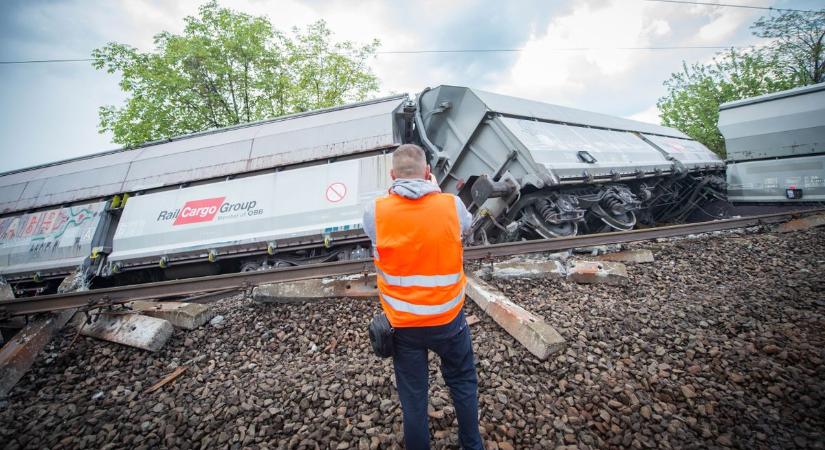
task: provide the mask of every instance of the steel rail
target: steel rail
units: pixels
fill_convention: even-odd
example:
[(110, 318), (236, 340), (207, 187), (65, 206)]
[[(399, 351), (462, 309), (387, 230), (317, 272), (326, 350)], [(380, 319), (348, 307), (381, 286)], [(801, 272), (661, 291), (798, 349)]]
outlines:
[[(137, 300), (155, 299), (165, 297), (196, 294), (211, 291), (239, 289), (248, 289), (261, 284), (372, 272), (374, 268), (371, 260), (356, 260), (306, 265), (252, 272), (236, 273), (100, 289), (0, 301), (0, 318), (74, 308), (92, 308), (115, 305)], [(528, 241), (495, 244), (464, 248), (464, 260), (475, 260), (529, 253), (568, 250), (574, 248), (613, 244), (689, 235), (740, 228), (781, 223), (801, 216), (825, 211), (825, 208), (816, 209), (669, 226), (627, 231)]]
[(465, 248), (464, 253), (465, 259), (478, 259), (548, 251), (561, 251), (581, 247), (587, 247), (631, 242), (696, 234), (762, 225), (767, 225), (781, 223), (803, 215), (825, 212), (825, 208), (784, 212), (753, 216), (650, 228), (626, 231), (584, 235), (562, 238), (546, 239), (495, 244), (483, 246)]
[(123, 286), (85, 291), (40, 296), (10, 300), (0, 301), (0, 316), (9, 316), (38, 313), (70, 308), (90, 308), (120, 304), (136, 300), (144, 300), (172, 296), (197, 294), (209, 291), (236, 289), (246, 289), (262, 284), (358, 273), (372, 270), (372, 260), (358, 260), (305, 265), (254, 272), (245, 272)]

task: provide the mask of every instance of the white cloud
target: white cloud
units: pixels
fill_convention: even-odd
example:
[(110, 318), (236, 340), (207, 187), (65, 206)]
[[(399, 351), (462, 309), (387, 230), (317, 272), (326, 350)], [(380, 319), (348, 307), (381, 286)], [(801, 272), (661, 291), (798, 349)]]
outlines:
[[(746, 27), (757, 17), (764, 12), (750, 8), (743, 8), (723, 7), (708, 5), (695, 5), (688, 8), (683, 8), (679, 10), (684, 19), (697, 19), (701, 22), (697, 30), (686, 29), (685, 41), (697, 45), (733, 45), (727, 42)], [(735, 2), (730, 1), (727, 3), (759, 7), (771, 6), (774, 0), (752, 0), (745, 2), (741, 1)]]
[(643, 110), (631, 115), (625, 117), (626, 118), (643, 122), (655, 124), (660, 125), (661, 123), (657, 106), (653, 105)]
[[(355, 8), (350, 1), (333, 1), (321, 4), (309, 4), (294, 0), (283, 0), (276, 2), (248, 0), (223, 0), (220, 5), (255, 16), (266, 16), (277, 30), (290, 34), (293, 27), (302, 28), (323, 18), (334, 33), (334, 39), (340, 41), (348, 40), (358, 44), (366, 44), (377, 38), (382, 39), (382, 49), (401, 49), (420, 48), (420, 37), (415, 27), (399, 27), (388, 19), (392, 14), (393, 5), (376, 0), (360, 1)], [(398, 70), (410, 58), (398, 55), (379, 55), (372, 61), (372, 68), (381, 81), (382, 92), (403, 92), (415, 84), (420, 75), (408, 70)], [(181, 31), (184, 15), (195, 15), (202, 0), (187, 0), (179, 3), (171, 2), (164, 13), (144, 14), (141, 19), (135, 21), (135, 29)], [(457, 10), (467, 6), (455, 1), (447, 9)], [(421, 4), (422, 9), (438, 7), (436, 2), (430, 1), (431, 5)], [(151, 0), (129, 0), (134, 3), (146, 3)]]
[(671, 28), (668, 19), (651, 17), (648, 3), (612, 0), (596, 5), (589, 3), (577, 3), (569, 14), (555, 18), (541, 35), (532, 35), (510, 73), (510, 77), (497, 87), (499, 90), (519, 95), (547, 100), (569, 100), (586, 89), (592, 82), (601, 82), (631, 70), (650, 55), (646, 53), (630, 50), (619, 50), (614, 48), (643, 47), (651, 45), (655, 38), (661, 38), (670, 33)]
[(669, 34), (671, 30), (671, 28), (669, 24), (666, 20), (662, 19), (657, 19), (652, 21), (651, 25), (649, 27), (651, 33), (657, 37), (663, 37)]
[[(501, 77), (487, 89), (504, 93), (655, 123), (659, 123), (655, 102), (666, 93), (662, 83), (673, 73), (680, 71), (683, 61), (689, 63), (711, 61), (717, 49), (640, 50), (609, 50), (618, 47), (743, 46), (755, 42), (747, 26), (763, 12), (757, 10), (621, 0), (574, 1), (564, 14), (555, 16), (546, 28), (534, 33), (506, 76)], [(776, 5), (773, 0), (756, 0), (749, 5)], [(589, 48), (584, 51), (560, 51), (559, 48)]]
[(746, 22), (750, 19), (751, 14), (748, 12), (734, 11), (718, 15), (710, 22), (700, 28), (697, 35), (699, 41), (703, 43), (718, 43), (723, 42), (731, 36)]
[[(416, 2), (325, 0), (220, 0), (221, 5), (253, 15), (266, 15), (275, 27), (284, 31), (325, 18), (336, 39), (366, 43), (377, 37), (382, 40), (382, 50), (402, 50), (522, 47), (524, 52), (507, 54), (379, 54), (371, 65), (381, 81), (381, 94), (392, 92), (416, 93), (428, 85), (457, 84), (656, 123), (655, 100), (665, 93), (661, 83), (681, 67), (681, 62), (708, 61), (715, 50), (655, 51), (609, 50), (614, 47), (702, 45), (746, 45), (755, 41), (746, 28), (761, 12), (744, 9), (643, 2), (635, 0), (586, 0), (498, 2), (491, 0), (422, 1)], [(94, 70), (84, 62), (75, 66), (59, 65), (4, 68), (0, 73), (0, 98), (10, 99), (0, 113), (0, 171), (111, 148), (96, 131), (98, 105), (120, 103), (124, 96), (117, 89), (117, 78)], [(147, 51), (153, 47), (152, 37), (160, 31), (182, 32), (184, 16), (194, 15), (205, 0), (125, 0), (117, 2), (102, 0), (29, 0), (1, 10), (0, 53), (6, 59), (81, 57), (109, 41), (127, 43)], [(45, 113), (20, 114), (16, 104), (32, 105)], [(748, 0), (748, 4), (783, 6), (776, 0)], [(559, 48), (584, 48), (588, 51), (564, 51)], [(14, 148), (15, 158), (4, 157)], [(43, 134), (43, 129), (62, 131)]]

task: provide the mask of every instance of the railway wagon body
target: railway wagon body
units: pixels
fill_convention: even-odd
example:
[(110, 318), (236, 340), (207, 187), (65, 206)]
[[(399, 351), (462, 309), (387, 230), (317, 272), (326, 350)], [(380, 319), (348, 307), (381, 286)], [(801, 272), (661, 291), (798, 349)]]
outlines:
[(518, 240), (527, 237), (550, 237), (571, 235), (581, 232), (632, 229), (639, 214), (646, 223), (682, 220), (702, 202), (724, 196), (723, 161), (707, 148), (675, 129), (462, 87), (441, 86), (419, 94), (415, 116), (421, 142), (429, 150), (431, 166), (444, 191), (458, 193), (477, 215), (475, 230), (480, 239), (490, 241)]
[[(0, 275), (13, 284), (19, 294), (36, 280), (65, 276), (81, 267), (85, 280), (94, 277), (105, 284), (187, 276), (226, 268), (229, 257), (239, 257), (245, 268), (321, 258), (341, 254), (326, 246), (363, 239), (363, 233), (354, 227), (352, 201), (357, 201), (386, 175), (382, 155), (400, 145), (396, 111), (407, 98), (405, 94), (184, 136), (131, 149), (116, 150), (6, 173), (0, 176), (0, 210), (8, 223), (28, 223), (30, 214), (58, 210), (73, 211), (91, 202), (111, 202), (98, 219), (83, 224), (88, 235), (103, 237), (103, 241), (73, 246), (73, 258), (59, 258), (47, 252), (29, 252), (27, 243), (0, 236), (0, 249), (12, 248), (26, 258), (0, 256)], [(173, 225), (178, 219), (158, 220), (159, 210), (171, 215), (190, 200), (214, 199), (225, 196), (233, 212), (216, 213), (218, 227), (194, 223)], [(326, 189), (325, 180), (340, 175), (348, 190), (338, 204), (349, 205), (349, 212), (333, 220), (317, 221), (330, 208), (308, 193)], [(255, 201), (253, 221), (226, 220), (230, 215), (234, 216)], [(281, 224), (307, 219), (303, 225), (280, 233)], [(193, 263), (212, 259), (219, 263), (203, 267)], [(154, 212), (151, 221), (141, 215)], [(267, 257), (292, 251), (289, 256)], [(229, 270), (240, 268), (236, 260)]]
[[(389, 173), (391, 156), (381, 154), (240, 178), (173, 190), (167, 190), (130, 198), (122, 213), (112, 244), (113, 250), (109, 256), (106, 276), (131, 270), (151, 268), (164, 269), (165, 278), (230, 270), (248, 271), (274, 266), (369, 257), (369, 247), (362, 245), (361, 217), (367, 202), (385, 193), (390, 184)], [(218, 263), (231, 260), (232, 268), (222, 267)]]
[[(34, 284), (46, 275), (58, 277), (80, 267), (84, 279), (94, 279), (100, 286), (267, 267), (365, 257), (370, 253), (360, 224), (362, 207), (389, 187), (389, 153), (402, 143), (419, 143), (424, 147), (442, 190), (459, 195), (474, 211), (477, 242), (554, 236), (634, 227), (638, 217), (647, 223), (680, 220), (709, 197), (720, 194), (716, 177), (723, 164), (707, 149), (673, 129), (460, 87), (442, 86), (415, 97), (395, 96), (201, 133), (12, 172), (0, 175), (0, 219), (20, 222), (27, 215), (97, 204), (98, 220), (84, 223), (86, 236), (92, 236), (56, 267), (33, 269), (49, 257), (31, 252), (28, 260), (1, 258), (2, 273), (18, 289)], [(5, 241), (0, 248), (26, 247)]]
[(825, 83), (812, 85), (723, 104), (720, 106), (719, 127), (725, 139), (728, 159), (727, 176), (729, 200), (736, 203), (769, 203), (820, 202), (825, 201)]
[(146, 144), (138, 148), (116, 150), (0, 174), (0, 213), (5, 214), (99, 198), (107, 198), (124, 193), (146, 192), (156, 189), (171, 188), (186, 184), (219, 180), (223, 177), (336, 158), (397, 146), (401, 138), (395, 135), (394, 111), (407, 97), (395, 96), (380, 99), (183, 136)]
[[(7, 217), (0, 219), (0, 276), (11, 282), (25, 281), (30, 280), (44, 285), (30, 288), (36, 292), (49, 285), (53, 288), (69, 273), (82, 265), (101, 261), (106, 249), (106, 243), (110, 239), (111, 221), (108, 215), (108, 202), (102, 201), (68, 207), (47, 209), (43, 211)], [(24, 283), (19, 289), (26, 289), (29, 285)], [(96, 256), (90, 259), (91, 254)]]

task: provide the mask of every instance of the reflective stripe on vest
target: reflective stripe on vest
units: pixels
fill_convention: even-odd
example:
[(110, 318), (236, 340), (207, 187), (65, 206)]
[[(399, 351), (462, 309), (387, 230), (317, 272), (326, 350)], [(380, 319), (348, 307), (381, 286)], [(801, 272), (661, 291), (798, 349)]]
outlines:
[(448, 312), (460, 303), (464, 295), (464, 288), (462, 288), (458, 296), (457, 296), (445, 303), (436, 305), (420, 305), (411, 303), (398, 299), (393, 298), (385, 294), (381, 294), (382, 299), (389, 304), (394, 309), (401, 312), (405, 312), (422, 316), (442, 314)]
[(380, 268), (376, 268), (377, 272), (384, 280), (387, 284), (402, 287), (407, 286), (430, 287), (442, 287), (454, 285), (460, 281), (461, 277), (461, 273), (457, 273), (445, 275), (419, 275), (399, 276), (389, 275), (383, 272)]

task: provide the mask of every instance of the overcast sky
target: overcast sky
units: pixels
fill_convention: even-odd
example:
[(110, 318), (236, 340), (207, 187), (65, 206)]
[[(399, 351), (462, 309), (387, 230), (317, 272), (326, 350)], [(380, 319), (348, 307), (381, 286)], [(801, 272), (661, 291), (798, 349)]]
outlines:
[[(455, 49), (520, 48), (524, 51), (508, 53), (400, 54), (377, 55), (372, 64), (382, 84), (379, 95), (404, 92), (413, 94), (428, 86), (456, 84), (657, 123), (656, 100), (665, 93), (662, 82), (681, 67), (682, 62), (710, 61), (716, 50), (699, 49), (634, 51), (610, 49), (615, 47), (684, 46), (745, 46), (755, 43), (748, 26), (767, 11), (749, 9), (648, 2), (639, 0), (449, 1), (221, 0), (221, 4), (246, 13), (268, 16), (276, 27), (285, 30), (325, 18), (337, 39), (364, 42), (380, 38), (382, 51)], [(116, 148), (109, 134), (98, 134), (98, 106), (109, 104), (121, 105), (125, 98), (117, 86), (118, 76), (94, 70), (88, 62), (53, 64), (0, 65), (0, 172)], [(91, 50), (113, 40), (147, 50), (153, 49), (152, 36), (162, 30), (182, 32), (183, 16), (195, 14), (202, 0), (1, 0), (0, 5), (0, 61), (89, 57)], [(823, 8), (824, 0), (727, 0), (723, 3), (808, 9)], [(588, 48), (593, 50), (573, 51), (569, 48)]]

